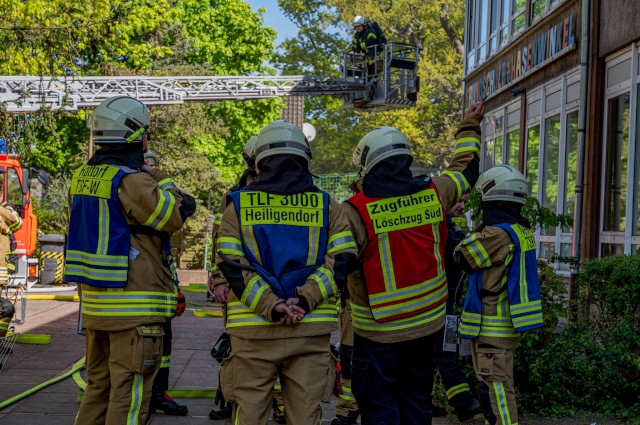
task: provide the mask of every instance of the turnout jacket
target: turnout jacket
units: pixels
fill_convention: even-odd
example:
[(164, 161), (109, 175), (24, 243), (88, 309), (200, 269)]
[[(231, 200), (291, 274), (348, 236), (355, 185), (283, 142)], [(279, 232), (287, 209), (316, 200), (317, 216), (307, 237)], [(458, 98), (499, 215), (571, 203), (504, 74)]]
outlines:
[[(420, 252), (426, 249), (432, 249), (437, 260), (438, 276), (442, 275), (437, 281), (438, 288), (430, 288), (442, 292), (432, 308), (407, 317), (403, 317), (388, 321), (376, 320), (371, 308), (370, 299), (361, 266), (348, 276), (348, 288), (352, 311), (352, 320), (355, 332), (368, 339), (382, 343), (391, 343), (400, 341), (417, 339), (434, 333), (444, 326), (445, 302), (447, 295), (443, 259), (441, 253), (446, 241), (446, 230), (431, 243), (415, 247), (396, 254), (402, 258), (401, 262), (409, 261), (424, 262), (424, 255)], [(463, 121), (457, 133), (453, 160), (445, 172), (440, 176), (431, 177), (431, 182), (437, 192), (443, 213), (450, 210), (471, 186), (464, 174), (470, 175), (471, 169), (467, 169), (473, 161), (477, 162), (480, 150), (480, 127), (478, 121)], [(357, 208), (349, 203), (345, 203), (344, 209), (355, 239), (358, 250), (358, 261), (362, 264), (369, 241), (367, 227)], [(473, 172), (473, 179), (477, 179), (477, 170)]]
[(11, 234), (20, 229), (22, 225), (22, 221), (18, 213), (12, 208), (5, 203), (0, 206), (0, 285), (5, 285), (8, 281), (9, 273), (15, 271), (15, 264), (8, 261), (8, 257), (15, 252), (15, 248), (11, 248)]
[[(179, 230), (184, 222), (179, 211), (183, 196), (167, 173), (155, 167), (150, 173), (138, 172), (125, 175), (120, 181), (117, 192), (118, 198), (126, 224), (130, 226), (130, 244), (126, 285), (122, 288), (107, 288), (92, 286), (85, 283), (78, 285), (81, 301), (82, 322), (84, 327), (97, 330), (118, 331), (149, 324), (162, 323), (174, 316), (177, 303), (177, 290), (166, 249), (166, 232), (171, 233)], [(71, 220), (69, 224), (70, 229), (74, 226), (82, 226), (83, 223)], [(99, 230), (87, 228), (85, 232), (95, 232)], [(70, 205), (74, 201), (70, 193)]]
[(542, 314), (535, 250), (535, 238), (530, 230), (518, 224), (496, 224), (485, 228), (463, 240), (456, 249), (457, 255), (462, 255), (474, 272), (468, 276), (468, 288), (463, 309), (459, 331), (461, 337), (473, 339), (481, 338), (483, 342), (501, 348), (514, 348), (517, 344), (519, 333), (540, 327), (544, 325)]
[[(311, 253), (294, 252), (291, 257), (310, 254), (314, 251), (326, 252), (316, 273), (312, 273), (295, 288), (295, 296), (304, 298), (308, 303), (310, 311), (303, 320), (295, 325), (281, 325), (273, 321), (272, 313), (276, 304), (287, 300), (276, 295), (277, 290), (272, 289), (270, 285), (262, 284), (268, 280), (255, 271), (243, 270), (242, 274), (245, 285), (242, 300), (239, 300), (235, 292), (230, 290), (227, 302), (227, 333), (240, 338), (255, 339), (268, 339), (322, 335), (330, 333), (338, 328), (338, 318), (336, 302), (337, 289), (333, 276), (335, 256), (342, 253), (355, 253), (355, 246), (348, 222), (337, 202), (328, 197), (328, 228), (326, 232), (325, 246), (305, 246)], [(245, 236), (253, 240), (253, 226), (241, 226), (235, 204), (231, 200), (224, 213), (218, 234), (216, 261), (219, 267), (223, 260), (220, 251), (228, 260), (250, 265), (248, 248), (244, 241)], [(250, 192), (264, 195), (266, 192)], [(259, 245), (252, 250), (260, 249)], [(284, 245), (288, 241), (281, 241)]]

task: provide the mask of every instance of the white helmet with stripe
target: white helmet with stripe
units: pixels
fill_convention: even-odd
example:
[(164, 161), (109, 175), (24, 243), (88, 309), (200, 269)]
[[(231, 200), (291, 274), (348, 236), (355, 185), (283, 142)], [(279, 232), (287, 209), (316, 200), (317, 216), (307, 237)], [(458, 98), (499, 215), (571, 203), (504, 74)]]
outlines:
[(475, 186), (476, 190), (480, 193), (482, 202), (503, 201), (525, 204), (528, 194), (528, 185), (526, 179), (520, 171), (510, 166), (505, 165), (501, 165), (492, 168), (481, 174)]
[(96, 144), (108, 144), (133, 143), (142, 141), (142, 135), (147, 132), (150, 121), (150, 116), (148, 107), (140, 101), (128, 96), (117, 96), (105, 100), (99, 105), (95, 109), (91, 118), (89, 127), (93, 134), (93, 139)]
[(409, 141), (403, 133), (393, 127), (381, 126), (371, 131), (361, 139), (354, 152), (353, 159), (354, 165), (359, 166), (365, 174), (381, 161), (387, 158), (398, 155), (408, 155), (413, 158)]

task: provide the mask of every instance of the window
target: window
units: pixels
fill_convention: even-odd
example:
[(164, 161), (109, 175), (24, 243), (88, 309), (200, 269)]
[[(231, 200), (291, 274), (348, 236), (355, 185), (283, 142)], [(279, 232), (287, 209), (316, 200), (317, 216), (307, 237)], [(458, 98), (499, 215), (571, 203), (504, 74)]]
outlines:
[(506, 164), (510, 166), (515, 168), (519, 168), (519, 158), (520, 136), (520, 129), (518, 128), (507, 133), (506, 146)]
[(8, 168), (7, 201), (8, 205), (22, 205), (22, 190), (18, 174), (14, 168)]
[(604, 223), (603, 230), (624, 232), (626, 224), (627, 172), (628, 161), (630, 97), (629, 92), (611, 99), (608, 103), (606, 164), (604, 198)]
[(520, 108), (521, 100), (519, 99), (504, 107), (487, 113), (483, 122), (483, 137), (484, 141), (483, 148), (483, 161), (481, 165), (484, 171), (495, 166), (504, 164), (519, 168), (520, 132)]
[[(525, 170), (531, 196), (537, 197), (542, 206), (556, 213), (575, 214), (575, 192), (577, 172), (577, 145), (578, 139), (577, 126), (579, 102), (575, 90), (579, 85), (580, 72), (577, 68), (562, 76), (528, 92), (526, 116), (527, 117)], [(539, 229), (536, 233), (538, 244), (538, 257), (550, 259), (555, 256), (570, 256), (572, 247), (572, 228), (556, 228)], [(565, 264), (554, 264), (555, 268), (561, 271), (569, 271)]]
[[(542, 206), (547, 208), (554, 212), (557, 211), (558, 199), (558, 189), (559, 183), (558, 176), (558, 164), (560, 149), (560, 116), (556, 115), (545, 120), (545, 133), (544, 135), (545, 145), (542, 172), (542, 183), (543, 195), (541, 201)], [(548, 236), (554, 236), (557, 228), (547, 228), (541, 232)]]
[(480, 0), (480, 8), (479, 12), (480, 20), (480, 24), (478, 27), (479, 32), (478, 35), (478, 62), (482, 62), (487, 56), (487, 48), (486, 44), (487, 38), (488, 21), (489, 5), (489, 0)]
[(512, 15), (512, 34), (517, 34), (525, 28), (526, 21), (525, 14), (526, 0), (513, 0), (512, 5), (513, 14)]
[(640, 119), (639, 96), (640, 95), (639, 74), (640, 59), (638, 53), (640, 46), (634, 44), (624, 51), (606, 59), (606, 74), (605, 79), (606, 89), (604, 102), (605, 112), (605, 121), (603, 131), (604, 144), (602, 153), (601, 220), (600, 231), (601, 255), (628, 254), (637, 253), (640, 242), (640, 135), (638, 131), (638, 123)]
[[(566, 145), (565, 166), (566, 182), (564, 190), (564, 204), (563, 213), (567, 215), (574, 216), (575, 212), (575, 192), (577, 179), (578, 139), (578, 111), (567, 114), (566, 135)], [(564, 228), (564, 232), (571, 232), (571, 228)]]
[(532, 196), (537, 197), (538, 193), (538, 179), (539, 159), (540, 137), (540, 125), (528, 128), (527, 142), (526, 178), (529, 188), (529, 195)]
[(531, 5), (531, 11), (532, 23), (538, 20), (542, 17), (548, 12), (553, 9), (558, 5), (564, 1), (562, 0), (532, 0)]

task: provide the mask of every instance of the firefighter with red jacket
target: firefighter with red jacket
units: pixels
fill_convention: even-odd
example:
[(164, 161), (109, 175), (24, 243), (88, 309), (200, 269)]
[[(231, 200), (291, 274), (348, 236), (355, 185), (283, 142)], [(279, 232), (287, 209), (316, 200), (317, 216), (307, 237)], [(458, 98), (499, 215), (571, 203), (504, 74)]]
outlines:
[(104, 100), (94, 111), (91, 124), (94, 140), (100, 148), (73, 176), (70, 191), (71, 208), (65, 259), (65, 281), (78, 283), (81, 305), (82, 324), (86, 330), (86, 366), (88, 382), (75, 423), (98, 425), (103, 424), (146, 423), (153, 381), (161, 365), (164, 323), (175, 315), (177, 304), (177, 290), (167, 258), (164, 235), (179, 230), (188, 214), (183, 205), (183, 197), (171, 178), (162, 170), (145, 165), (143, 155), (148, 143), (149, 109), (141, 102), (126, 95)]
[(361, 192), (349, 199), (346, 213), (358, 248), (359, 268), (349, 276), (348, 286), (352, 311), (352, 321), (355, 332), (352, 361), (352, 390), (358, 403), (363, 424), (431, 424), (431, 394), (433, 378), (433, 354), (434, 334), (444, 325), (447, 282), (444, 267), (444, 249), (447, 236), (446, 213), (477, 180), (479, 172), (480, 128), (484, 107), (480, 102), (468, 111), (457, 133), (453, 160), (442, 176), (414, 180), (410, 168), (413, 158), (407, 138), (398, 130), (388, 127), (375, 128), (361, 140), (354, 153), (354, 162), (364, 173)]

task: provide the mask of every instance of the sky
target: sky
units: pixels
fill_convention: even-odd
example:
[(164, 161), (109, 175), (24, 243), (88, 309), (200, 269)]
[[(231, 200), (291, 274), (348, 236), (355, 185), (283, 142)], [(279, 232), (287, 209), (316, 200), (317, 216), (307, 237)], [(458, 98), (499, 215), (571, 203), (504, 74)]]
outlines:
[(276, 48), (284, 39), (293, 37), (297, 35), (297, 26), (287, 18), (279, 7), (277, 0), (244, 0), (251, 5), (252, 10), (256, 11), (260, 8), (265, 8), (264, 19), (264, 25), (272, 28), (276, 30), (277, 36), (274, 44)]

